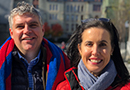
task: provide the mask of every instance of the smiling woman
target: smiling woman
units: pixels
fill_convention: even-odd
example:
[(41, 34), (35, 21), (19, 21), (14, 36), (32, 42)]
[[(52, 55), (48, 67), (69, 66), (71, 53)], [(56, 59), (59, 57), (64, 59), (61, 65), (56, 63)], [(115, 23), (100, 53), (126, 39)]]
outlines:
[(101, 28), (88, 28), (90, 29), (86, 29), (82, 34), (82, 40), (81, 44), (78, 44), (78, 49), (80, 53), (82, 60), (84, 64), (90, 72), (94, 72), (92, 73), (98, 76), (103, 69), (108, 63), (110, 60), (110, 55), (112, 52), (111, 42), (110, 39), (110, 35), (108, 31)]
[(67, 49), (67, 54), (70, 59), (72, 68), (71, 68), (65, 72), (65, 76), (66, 80), (62, 82), (58, 85), (57, 90), (83, 90), (130, 90), (129, 74), (128, 71), (123, 62), (120, 51), (119, 44), (118, 45), (119, 38), (117, 30), (110, 20), (111, 19), (101, 18), (98, 19), (92, 18), (84, 20), (83, 20), (72, 35), (69, 41), (71, 41), (68, 43), (70, 43)]

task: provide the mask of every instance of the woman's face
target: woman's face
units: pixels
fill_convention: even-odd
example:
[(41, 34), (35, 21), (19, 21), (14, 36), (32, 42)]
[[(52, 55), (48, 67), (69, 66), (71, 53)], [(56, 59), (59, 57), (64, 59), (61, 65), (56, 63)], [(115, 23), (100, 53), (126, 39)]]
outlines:
[(100, 28), (92, 27), (94, 28), (90, 28), (85, 30), (84, 31), (82, 34), (82, 40), (81, 45), (78, 45), (78, 49), (79, 51), (84, 64), (88, 70), (92, 73), (96, 74), (97, 75), (101, 74), (100, 73), (109, 62), (110, 60), (110, 54), (111, 56), (113, 49), (112, 51), (110, 36), (109, 32), (107, 30)]

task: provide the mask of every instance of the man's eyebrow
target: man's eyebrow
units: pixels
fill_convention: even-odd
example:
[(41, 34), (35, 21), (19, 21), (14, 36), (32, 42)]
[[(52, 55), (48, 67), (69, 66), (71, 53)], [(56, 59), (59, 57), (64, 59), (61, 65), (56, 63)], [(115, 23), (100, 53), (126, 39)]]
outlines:
[(15, 26), (23, 25), (23, 23), (16, 23)]

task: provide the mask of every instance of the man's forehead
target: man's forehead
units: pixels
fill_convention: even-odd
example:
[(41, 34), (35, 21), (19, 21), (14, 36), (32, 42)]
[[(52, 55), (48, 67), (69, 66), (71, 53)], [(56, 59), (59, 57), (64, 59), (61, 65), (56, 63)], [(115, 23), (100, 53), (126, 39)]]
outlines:
[(17, 16), (23, 17), (22, 16), (34, 17), (38, 17), (38, 15), (27, 12), (25, 13), (21, 13), (23, 14), (19, 13), (15, 14), (13, 17), (13, 18)]
[[(38, 21), (39, 23), (39, 19), (38, 16), (34, 15), (35, 14), (26, 13), (21, 15), (17, 14), (13, 17), (13, 22), (26, 21)], [(28, 18), (26, 19), (23, 18)]]

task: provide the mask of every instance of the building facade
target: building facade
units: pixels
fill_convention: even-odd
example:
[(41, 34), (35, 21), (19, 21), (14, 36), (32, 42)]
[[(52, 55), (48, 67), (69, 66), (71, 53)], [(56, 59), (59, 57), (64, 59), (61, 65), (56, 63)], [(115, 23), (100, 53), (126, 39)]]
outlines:
[(0, 0), (0, 37), (1, 41), (0, 42), (0, 46), (9, 36), (9, 31), (8, 16), (11, 10), (15, 7), (16, 7), (18, 2), (20, 2), (24, 1), (34, 5), (34, 7), (38, 8), (40, 11), (42, 15), (43, 22), (47, 22), (50, 27), (54, 25), (55, 24), (59, 24), (61, 25), (63, 29), (63, 33), (65, 33), (61, 36), (66, 37), (68, 37), (68, 35), (71, 35), (74, 30), (75, 30), (77, 25), (80, 24), (81, 20), (88, 18), (95, 17), (100, 17), (101, 15), (101, 10), (102, 0), (7, 0), (7, 2), (4, 1), (6, 0)]
[(12, 10), (13, 4), (13, 0), (7, 0), (5, 3), (5, 0), (0, 0), (0, 46), (9, 36), (9, 29), (8, 20), (8, 16), (10, 12), (11, 8)]
[(43, 18), (43, 22), (47, 22), (49, 25), (50, 26), (51, 26), (57, 23), (60, 24), (63, 28), (65, 34), (69, 35), (69, 34), (71, 35), (74, 30), (75, 30), (77, 25), (81, 23), (81, 20), (94, 17), (100, 17), (101, 15), (101, 10), (102, 0), (39, 0), (39, 8), (41, 11)]

